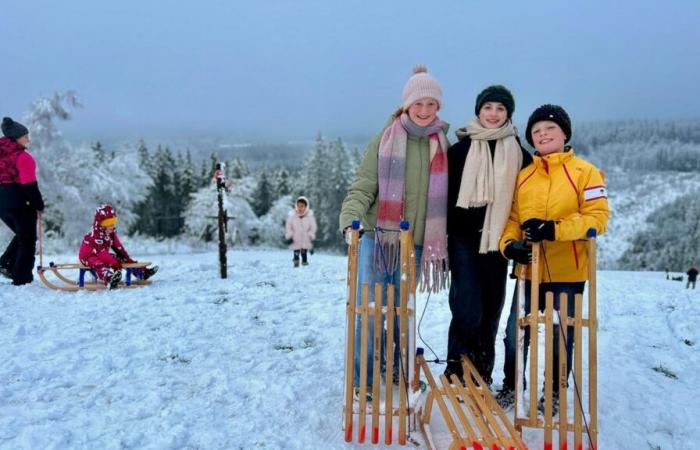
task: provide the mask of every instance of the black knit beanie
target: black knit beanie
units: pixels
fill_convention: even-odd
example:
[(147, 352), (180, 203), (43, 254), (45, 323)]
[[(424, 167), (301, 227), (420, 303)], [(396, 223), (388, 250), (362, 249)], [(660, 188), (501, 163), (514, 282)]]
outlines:
[(526, 129), (525, 136), (529, 144), (534, 147), (534, 145), (531, 134), (531, 129), (537, 122), (544, 121), (551, 121), (556, 123), (563, 131), (566, 137), (565, 143), (568, 143), (572, 136), (571, 121), (567, 113), (561, 106), (549, 104), (544, 104), (536, 109), (529, 117)]
[(13, 120), (9, 117), (4, 117), (2, 122), (1, 129), (4, 136), (14, 141), (15, 141), (23, 136), (28, 135), (29, 133), (28, 129), (23, 125)]
[(515, 104), (513, 94), (504, 86), (500, 85), (493, 85), (484, 89), (476, 98), (475, 115), (478, 116), (483, 105), (487, 102), (499, 102), (503, 104), (507, 111), (509, 120), (514, 112)]

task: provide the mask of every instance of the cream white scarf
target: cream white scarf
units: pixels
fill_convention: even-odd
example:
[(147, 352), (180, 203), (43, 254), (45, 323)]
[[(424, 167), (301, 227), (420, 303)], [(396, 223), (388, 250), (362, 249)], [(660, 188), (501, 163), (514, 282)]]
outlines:
[[(522, 164), (522, 156), (521, 149), (516, 139), (517, 131), (509, 119), (501, 128), (489, 129), (482, 127), (476, 117), (464, 127), (455, 132), (460, 140), (468, 135), (471, 139), (471, 145), (465, 162), (456, 206), (463, 208), (481, 207), (487, 206), (481, 234), (479, 253), (486, 253), (490, 251), (498, 251), (499, 240), (507, 222), (511, 208), (516, 180)], [(488, 140), (497, 140), (494, 154), (492, 159)]]

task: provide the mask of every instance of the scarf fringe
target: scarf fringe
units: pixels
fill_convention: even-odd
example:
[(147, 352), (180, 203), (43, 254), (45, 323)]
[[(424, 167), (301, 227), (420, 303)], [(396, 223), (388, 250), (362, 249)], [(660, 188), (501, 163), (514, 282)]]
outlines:
[(447, 258), (440, 258), (442, 259), (430, 260), (423, 260), (421, 263), (421, 273), (422, 273), (418, 288), (420, 292), (425, 292), (436, 293), (444, 289), (449, 287), (450, 281)]
[(400, 241), (398, 233), (392, 233), (380, 240), (379, 236), (380, 232), (377, 232), (375, 238), (375, 244), (373, 258), (373, 270), (378, 273), (386, 275), (387, 274), (391, 274), (400, 267)]

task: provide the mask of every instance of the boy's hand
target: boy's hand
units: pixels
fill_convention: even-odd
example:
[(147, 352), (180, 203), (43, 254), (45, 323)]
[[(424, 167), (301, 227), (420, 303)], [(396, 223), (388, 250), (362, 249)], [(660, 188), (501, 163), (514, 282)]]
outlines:
[(532, 242), (539, 242), (544, 240), (553, 241), (555, 240), (555, 225), (554, 221), (535, 218), (526, 221), (520, 226), (523, 231), (526, 239)]
[(532, 254), (532, 246), (521, 240), (513, 240), (508, 243), (503, 252), (506, 257), (513, 260), (518, 263), (523, 265), (527, 265), (531, 264)]

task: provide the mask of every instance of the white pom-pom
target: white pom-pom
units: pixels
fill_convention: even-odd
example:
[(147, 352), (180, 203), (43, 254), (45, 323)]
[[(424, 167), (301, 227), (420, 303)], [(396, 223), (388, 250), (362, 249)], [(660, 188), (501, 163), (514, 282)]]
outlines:
[(428, 69), (426, 65), (422, 64), (418, 64), (413, 68), (413, 72), (414, 74), (423, 73), (427, 73), (428, 71)]

